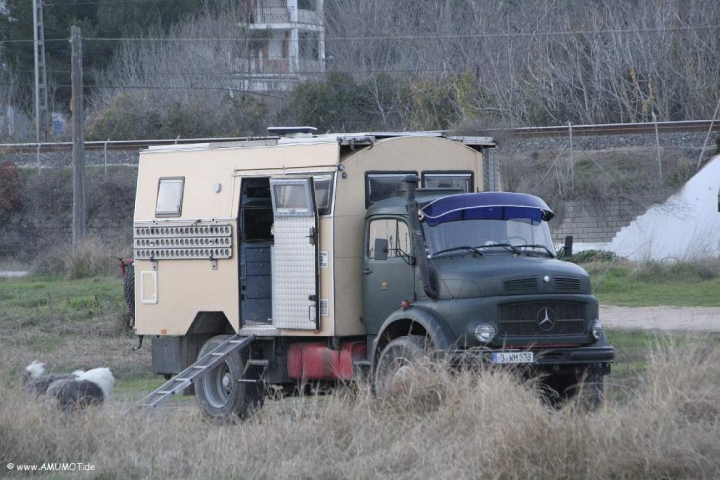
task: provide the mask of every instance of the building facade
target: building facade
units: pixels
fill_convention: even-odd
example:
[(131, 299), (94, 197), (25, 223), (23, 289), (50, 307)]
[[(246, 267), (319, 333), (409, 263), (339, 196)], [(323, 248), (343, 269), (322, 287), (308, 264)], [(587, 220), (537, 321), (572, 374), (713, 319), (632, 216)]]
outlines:
[(244, 66), (246, 74), (244, 87), (249, 90), (261, 91), (284, 90), (292, 89), (295, 83), (324, 72), (325, 68), (325, 37), (323, 0), (248, 0), (248, 35), (254, 45), (249, 50), (249, 58)]

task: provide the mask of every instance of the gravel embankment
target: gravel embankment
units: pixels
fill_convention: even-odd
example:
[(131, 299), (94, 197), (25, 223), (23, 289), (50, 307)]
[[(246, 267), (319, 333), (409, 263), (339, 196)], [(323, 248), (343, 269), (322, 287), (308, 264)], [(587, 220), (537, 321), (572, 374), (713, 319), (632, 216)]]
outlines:
[(720, 332), (720, 307), (684, 307), (668, 306), (634, 307), (600, 306), (600, 318), (606, 328), (638, 329), (649, 330), (655, 329), (659, 330), (705, 332)]

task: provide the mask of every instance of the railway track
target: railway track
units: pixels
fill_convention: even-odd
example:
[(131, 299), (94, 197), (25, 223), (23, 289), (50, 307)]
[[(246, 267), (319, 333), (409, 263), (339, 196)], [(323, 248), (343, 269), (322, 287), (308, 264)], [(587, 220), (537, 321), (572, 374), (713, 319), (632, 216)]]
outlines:
[[(720, 132), (720, 121), (698, 120), (694, 121), (627, 123), (615, 124), (575, 125), (569, 124), (557, 126), (502, 128), (489, 129), (482, 133), (493, 135), (513, 136), (520, 138), (568, 136), (571, 132), (573, 136), (588, 136), (650, 134), (655, 132), (657, 127), (658, 133), (702, 132)], [(229, 142), (238, 142), (276, 137), (236, 137), (214, 138), (179, 138), (174, 139), (146, 140), (92, 141), (85, 142), (85, 149), (98, 151), (137, 150), (153, 146), (200, 143)], [(67, 150), (72, 150), (72, 142), (54, 142), (50, 143), (24, 143), (0, 144), (0, 153), (10, 154), (15, 153), (46, 153)]]
[(559, 126), (535, 127), (526, 127), (488, 130), (489, 133), (500, 132), (518, 137), (544, 137), (567, 136), (572, 131), (572, 136), (588, 136), (646, 134), (656, 133), (656, 125), (658, 133), (705, 132), (709, 130), (720, 133), (720, 121), (699, 120), (695, 121), (660, 122), (630, 123), (586, 125), (574, 125), (570, 124)]

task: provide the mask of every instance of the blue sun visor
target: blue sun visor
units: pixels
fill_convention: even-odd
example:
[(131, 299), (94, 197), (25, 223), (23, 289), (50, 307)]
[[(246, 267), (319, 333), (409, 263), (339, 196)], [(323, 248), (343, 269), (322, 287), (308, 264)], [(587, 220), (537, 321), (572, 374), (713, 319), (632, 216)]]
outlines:
[(519, 193), (499, 192), (483, 192), (452, 195), (435, 200), (420, 209), (424, 221), (430, 226), (435, 226), (443, 223), (463, 220), (482, 219), (508, 220), (523, 219), (536, 224), (543, 220), (547, 221), (553, 218), (554, 214), (543, 200), (533, 195)]

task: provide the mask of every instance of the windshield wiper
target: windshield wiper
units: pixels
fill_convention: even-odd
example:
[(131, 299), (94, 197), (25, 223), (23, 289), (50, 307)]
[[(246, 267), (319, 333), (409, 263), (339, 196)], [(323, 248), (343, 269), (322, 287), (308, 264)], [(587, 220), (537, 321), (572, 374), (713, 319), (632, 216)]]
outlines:
[(490, 244), (480, 245), (473, 248), (479, 249), (484, 248), (502, 247), (506, 248), (510, 250), (514, 253), (517, 254), (521, 254), (522, 252), (509, 243), (492, 243)]
[(446, 249), (441, 250), (437, 252), (434, 252), (430, 255), (436, 255), (453, 251), (458, 250), (467, 250), (480, 256), (484, 255), (474, 247), (468, 246), (456, 246), (458, 247), (454, 247)]
[(555, 254), (549, 249), (544, 245), (538, 244), (522, 244), (518, 245), (515, 245), (515, 247), (520, 248), (537, 248), (542, 249), (551, 257), (555, 257)]

